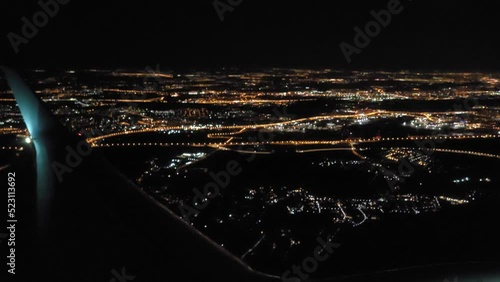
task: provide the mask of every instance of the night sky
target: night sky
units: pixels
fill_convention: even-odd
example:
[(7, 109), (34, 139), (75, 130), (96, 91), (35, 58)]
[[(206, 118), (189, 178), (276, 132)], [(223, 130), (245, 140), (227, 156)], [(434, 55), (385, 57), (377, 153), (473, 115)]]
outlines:
[[(31, 20), (36, 12), (42, 10), (36, 1), (4, 1), (0, 10), (1, 32), (0, 63), (16, 67), (141, 67), (159, 64), (163, 69), (174, 68), (265, 67), (327, 67), (345, 69), (500, 70), (498, 30), (499, 25), (498, 12), (494, 1), (437, 1), (401, 0), (402, 12), (393, 16), (388, 26), (383, 28), (359, 54), (352, 55), (352, 63), (348, 64), (339, 47), (342, 40), (352, 45), (355, 33), (353, 28), (357, 26), (363, 29), (368, 22), (373, 20), (369, 11), (387, 9), (388, 1), (338, 1), (244, 0), (230, 12), (223, 13), (225, 20), (221, 22), (211, 0), (145, 1), (121, 1), (70, 0), (68, 4), (60, 5), (59, 9), (27, 44), (19, 44), (19, 54), (15, 54), (7, 36), (10, 31), (22, 36), (23, 16)], [(240, 0), (218, 0), (223, 3)]]

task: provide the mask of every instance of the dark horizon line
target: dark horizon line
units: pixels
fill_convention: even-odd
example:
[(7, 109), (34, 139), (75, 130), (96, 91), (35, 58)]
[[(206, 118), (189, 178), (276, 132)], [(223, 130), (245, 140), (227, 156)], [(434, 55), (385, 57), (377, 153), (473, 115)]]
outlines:
[(134, 70), (145, 69), (149, 67), (156, 71), (157, 65), (160, 71), (182, 72), (197, 71), (256, 71), (277, 69), (286, 70), (324, 70), (329, 69), (333, 71), (344, 72), (407, 72), (414, 73), (418, 72), (431, 73), (500, 73), (500, 68), (455, 68), (430, 68), (386, 67), (355, 67), (351, 68), (313, 65), (262, 65), (258, 66), (254, 65), (230, 65), (208, 66), (204, 65), (194, 66), (174, 66), (167, 64), (155, 63), (133, 64), (112, 66), (107, 64), (100, 65), (96, 64), (82, 65), (75, 64), (59, 65), (45, 65), (41, 64), (27, 65), (20, 65), (4, 64), (7, 66), (22, 71), (45, 70), (87, 70), (91, 69), (104, 70), (114, 70), (127, 69)]

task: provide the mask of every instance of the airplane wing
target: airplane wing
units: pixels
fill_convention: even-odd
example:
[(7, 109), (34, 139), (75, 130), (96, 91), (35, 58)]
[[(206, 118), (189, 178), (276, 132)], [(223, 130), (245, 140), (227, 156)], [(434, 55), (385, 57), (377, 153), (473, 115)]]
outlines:
[[(66, 130), (16, 72), (7, 68), (2, 68), (9, 85), (12, 90), (32, 139), (36, 153), (37, 181), (37, 227), (36, 250), (32, 263), (36, 270), (29, 270), (36, 280), (49, 281), (106, 281), (125, 279), (141, 281), (275, 281), (279, 278), (256, 272), (242, 261), (198, 231), (140, 189), (127, 179), (95, 151), (88, 151), (89, 146), (84, 140)], [(58, 169), (60, 177), (53, 171)], [(113, 270), (119, 274), (113, 276)]]
[[(120, 173), (96, 151), (92, 151), (84, 139), (72, 134), (64, 128), (16, 72), (7, 68), (1, 68), (15, 97), (33, 141), (36, 157), (37, 181), (35, 210), (37, 227), (34, 248), (29, 265), (29, 271), (25, 271), (23, 281), (102, 281), (106, 282), (147, 281), (189, 282), (194, 281), (243, 281), (280, 281), (281, 277), (268, 275), (255, 271), (241, 260), (208, 238), (144, 192)], [(464, 275), (487, 273), (498, 270), (498, 264), (466, 264), (458, 266), (439, 266), (391, 271), (332, 279), (326, 279), (321, 281), (442, 281), (442, 277), (451, 277), (460, 273)], [(290, 281), (299, 282), (291, 279), (283, 279), (284, 282)]]

